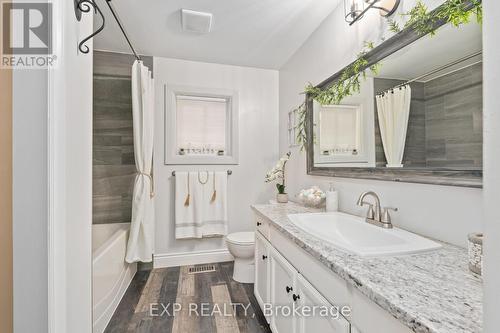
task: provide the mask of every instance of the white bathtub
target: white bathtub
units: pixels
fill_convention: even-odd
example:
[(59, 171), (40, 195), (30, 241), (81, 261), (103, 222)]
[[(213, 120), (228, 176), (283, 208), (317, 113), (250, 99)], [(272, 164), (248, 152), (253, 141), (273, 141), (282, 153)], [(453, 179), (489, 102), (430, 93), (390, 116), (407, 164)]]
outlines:
[(130, 224), (128, 223), (115, 223), (113, 224), (107, 224), (93, 225), (92, 235), (93, 255), (93, 333), (102, 333), (105, 329), (137, 270), (137, 264), (129, 264), (125, 262), (126, 249)]

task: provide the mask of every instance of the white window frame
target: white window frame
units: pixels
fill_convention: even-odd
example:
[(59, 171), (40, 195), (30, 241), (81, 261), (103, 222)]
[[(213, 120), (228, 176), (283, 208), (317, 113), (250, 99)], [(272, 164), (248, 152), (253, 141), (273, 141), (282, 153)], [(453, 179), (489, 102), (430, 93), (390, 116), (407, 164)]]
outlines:
[(321, 155), (319, 149), (320, 131), (320, 126), (314, 126), (315, 137), (314, 152), (314, 166), (319, 167), (375, 167), (375, 127), (374, 123), (375, 107), (374, 98), (373, 78), (367, 77), (362, 84), (359, 93), (348, 97), (344, 99), (342, 104), (338, 105), (322, 106), (316, 101), (313, 102), (313, 119), (316, 124), (319, 120), (319, 113), (322, 107), (337, 107), (359, 109), (360, 115), (359, 134), (361, 135), (360, 140), (361, 145), (357, 155)]
[(298, 114), (297, 109), (295, 109), (288, 112), (288, 116), (287, 123), (288, 121), (287, 130), (288, 140), (288, 144), (290, 148), (297, 146), (298, 146), (297, 139), (297, 130)]
[[(164, 139), (165, 153), (165, 158), (164, 163), (167, 165), (233, 165), (238, 164), (238, 152), (239, 148), (238, 135), (238, 92), (233, 90), (185, 86), (164, 84), (165, 134)], [(213, 98), (223, 98), (229, 100), (229, 105), (226, 118), (226, 154), (222, 156), (213, 155), (209, 156), (205, 155), (179, 155), (177, 148), (177, 140), (176, 97), (179, 95), (183, 95)]]
[(356, 134), (359, 145), (357, 155), (344, 154), (322, 155), (320, 150), (321, 136), (320, 130), (321, 126), (316, 126), (315, 130), (316, 132), (316, 140), (314, 150), (315, 160), (315, 164), (324, 164), (347, 163), (367, 163), (368, 159), (366, 149), (366, 145), (363, 133), (364, 131), (363, 110), (361, 105), (350, 105), (346, 104), (334, 105), (327, 105), (321, 106), (318, 102), (314, 101), (314, 112), (317, 120), (321, 121), (321, 111), (327, 109), (349, 109), (357, 114)]

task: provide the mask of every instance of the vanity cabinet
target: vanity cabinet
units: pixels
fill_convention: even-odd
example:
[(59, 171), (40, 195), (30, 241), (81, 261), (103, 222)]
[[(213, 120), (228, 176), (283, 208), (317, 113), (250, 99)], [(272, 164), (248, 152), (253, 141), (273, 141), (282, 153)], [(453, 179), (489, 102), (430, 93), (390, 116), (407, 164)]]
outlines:
[[(256, 231), (255, 266), (255, 275), (254, 294), (269, 323), (273, 333), (306, 333), (317, 332), (350, 333), (350, 324), (344, 317), (335, 315), (319, 316), (319, 307), (332, 308), (332, 304), (322, 296), (292, 264), (276, 249), (272, 245), (260, 231)], [(317, 316), (294, 316), (292, 312), (296, 307), (316, 307)], [(258, 226), (269, 232), (269, 227), (265, 221)]]
[[(257, 215), (256, 231), (255, 264), (255, 277), (254, 294), (268, 322), (273, 333), (381, 333), (411, 333), (410, 329), (364, 295), (358, 290), (300, 247), (292, 240), (287, 237), (279, 230), (271, 226), (271, 222)], [(291, 308), (301, 306), (324, 306), (330, 309), (333, 305), (339, 308), (348, 307), (350, 312), (333, 313), (329, 316), (298, 316), (288, 315), (284, 316), (280, 310), (283, 306)]]

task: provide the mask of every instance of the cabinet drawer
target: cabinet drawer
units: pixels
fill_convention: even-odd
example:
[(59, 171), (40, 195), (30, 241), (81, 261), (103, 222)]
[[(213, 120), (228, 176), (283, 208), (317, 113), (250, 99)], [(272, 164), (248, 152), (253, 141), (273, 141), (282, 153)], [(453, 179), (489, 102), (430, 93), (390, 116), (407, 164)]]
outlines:
[(256, 231), (260, 232), (266, 239), (267, 239), (271, 238), (269, 236), (270, 228), (269, 224), (266, 220), (259, 217), (256, 217), (255, 221)]

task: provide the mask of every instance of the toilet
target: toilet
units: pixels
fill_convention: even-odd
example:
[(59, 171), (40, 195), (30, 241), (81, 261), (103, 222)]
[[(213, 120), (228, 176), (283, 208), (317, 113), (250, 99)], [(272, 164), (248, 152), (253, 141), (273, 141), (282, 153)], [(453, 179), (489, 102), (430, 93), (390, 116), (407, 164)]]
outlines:
[(226, 235), (227, 248), (234, 258), (234, 264), (233, 279), (238, 282), (245, 283), (254, 283), (254, 272), (255, 266), (254, 259), (255, 237), (254, 232), (237, 232)]

